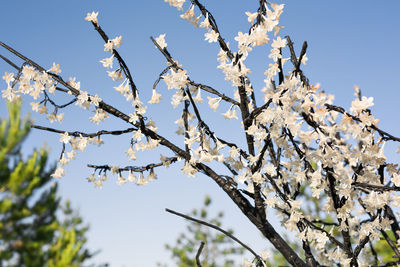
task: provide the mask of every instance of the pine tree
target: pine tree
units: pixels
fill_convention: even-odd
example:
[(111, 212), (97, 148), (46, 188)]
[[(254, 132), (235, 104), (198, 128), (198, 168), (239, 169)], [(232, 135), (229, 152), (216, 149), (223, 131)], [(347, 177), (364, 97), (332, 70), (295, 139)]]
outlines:
[[(233, 259), (244, 254), (244, 248), (237, 244), (227, 236), (208, 227), (194, 222), (188, 222), (186, 231), (181, 233), (177, 239), (175, 245), (166, 244), (166, 249), (172, 252), (172, 257), (177, 266), (182, 267), (192, 267), (197, 266), (195, 257), (201, 242), (204, 242), (205, 246), (201, 254), (201, 265), (204, 267), (211, 267), (222, 266), (227, 267), (241, 265)], [(209, 207), (212, 201), (210, 197), (206, 196), (202, 209), (195, 209), (189, 214), (220, 227), (224, 215), (222, 211), (212, 218), (209, 217)], [(228, 232), (233, 234), (233, 230), (229, 229)]]
[[(35, 150), (27, 159), (23, 159), (21, 152), (21, 145), (31, 129), (28, 121), (22, 122), (20, 114), (20, 103), (12, 104), (8, 103), (9, 120), (0, 120), (0, 266), (55, 266), (59, 267), (66, 266), (79, 266), (94, 255), (85, 248), (87, 227), (82, 225), (82, 218), (71, 210), (69, 202), (61, 206), (60, 199), (57, 195), (57, 184), (52, 182), (51, 174), (55, 167), (47, 167), (48, 153), (45, 149)], [(59, 219), (56, 214), (61, 210), (63, 220)]]

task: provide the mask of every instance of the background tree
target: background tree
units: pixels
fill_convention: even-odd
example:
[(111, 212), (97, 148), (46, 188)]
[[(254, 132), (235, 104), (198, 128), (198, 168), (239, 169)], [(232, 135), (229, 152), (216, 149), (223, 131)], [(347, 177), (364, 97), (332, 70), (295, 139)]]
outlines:
[[(202, 224), (189, 220), (186, 231), (181, 233), (177, 239), (175, 245), (166, 244), (166, 249), (171, 251), (173, 260), (181, 267), (197, 266), (196, 261), (196, 255), (202, 242), (206, 243), (201, 253), (201, 265), (210, 267), (221, 266), (240, 266), (243, 260), (241, 258), (245, 252), (245, 248), (236, 243), (228, 236)], [(209, 219), (209, 208), (212, 201), (210, 197), (206, 196), (202, 209), (194, 209), (190, 214), (191, 217), (205, 221), (222, 228), (224, 216), (222, 211), (218, 212), (217, 216)], [(262, 255), (264, 258), (266, 266), (270, 267), (279, 266), (286, 266), (289, 264), (285, 259), (278, 251), (274, 250), (270, 251), (264, 250)], [(299, 244), (295, 242), (290, 242), (291, 247), (298, 251)], [(235, 230), (229, 229), (227, 231), (233, 235)], [(164, 266), (160, 264), (158, 266)]]
[(20, 115), (20, 102), (8, 104), (9, 112), (9, 120), (0, 120), (0, 249), (0, 266), (42, 266), (55, 267), (80, 266), (93, 256), (94, 254), (85, 248), (87, 227), (83, 225), (82, 218), (72, 210), (68, 201), (62, 206), (57, 195), (57, 184), (52, 181), (51, 175), (54, 171), (54, 167), (47, 167), (48, 154), (45, 149), (35, 150), (32, 155), (24, 160), (21, 150), (22, 143), (29, 133), (31, 124), (28, 120), (23, 122)]
[[(117, 175), (117, 183), (121, 185), (130, 182), (143, 186), (156, 179), (156, 168), (182, 162), (181, 171), (191, 178), (199, 172), (211, 178), (241, 211), (246, 218), (260, 231), (289, 263), (295, 266), (344, 265), (358, 266), (371, 264), (368, 250), (374, 254), (374, 243), (382, 236), (399, 259), (400, 255), (398, 248), (400, 228), (393, 207), (400, 206), (400, 176), (398, 165), (387, 160), (385, 153), (386, 142), (400, 142), (399, 138), (377, 127), (378, 120), (372, 115), (373, 97), (364, 97), (356, 87), (356, 97), (349, 110), (333, 104), (333, 96), (329, 95), (317, 84), (312, 84), (301, 68), (306, 63), (307, 41), (297, 54), (290, 36), (279, 36), (282, 27), (279, 23), (284, 6), (260, 0), (258, 9), (246, 14), (250, 23), (248, 33), (239, 32), (235, 39), (238, 45), (236, 50), (226, 42), (211, 12), (197, 0), (191, 0), (181, 17), (190, 23), (206, 30), (205, 41), (219, 44), (218, 67), (235, 89), (222, 92), (208, 85), (194, 81), (173, 56), (163, 34), (151, 40), (166, 60), (166, 67), (162, 69), (154, 84), (149, 104), (158, 104), (161, 99), (158, 86), (162, 79), (168, 89), (174, 89), (171, 101), (174, 108), (181, 106), (181, 112), (176, 121), (178, 134), (182, 135), (180, 144), (174, 139), (159, 134), (155, 121), (148, 116), (147, 107), (139, 96), (139, 90), (129, 69), (118, 49), (122, 43), (121, 35), (111, 40), (99, 24), (97, 12), (88, 13), (85, 19), (90, 22), (104, 42), (103, 50), (111, 54), (100, 61), (105, 68), (112, 69), (115, 60), (119, 66), (107, 73), (118, 84), (115, 88), (132, 106), (128, 113), (122, 110), (126, 105), (117, 108), (103, 101), (100, 96), (81, 89), (80, 84), (74, 77), (66, 81), (60, 75), (60, 66), (55, 63), (47, 70), (4, 43), (0, 45), (23, 61), (19, 66), (3, 56), (4, 60), (17, 70), (17, 74), (7, 73), (3, 76), (8, 88), (2, 91), (3, 97), (13, 101), (23, 94), (29, 94), (35, 99), (42, 97), (40, 101), (32, 103), (32, 109), (45, 114), (50, 121), (63, 121), (64, 115), (58, 111), (74, 103), (83, 109), (91, 109), (95, 114), (89, 119), (97, 125), (111, 115), (127, 124), (129, 128), (88, 133), (84, 131), (66, 131), (38, 125), (34, 128), (59, 134), (63, 148), (54, 177), (63, 177), (64, 165), (73, 159), (76, 151), (84, 151), (88, 144), (102, 145), (101, 136), (131, 134), (125, 153), (134, 161), (138, 152), (155, 149), (162, 146), (169, 151), (168, 157), (161, 155), (160, 160), (143, 166), (87, 165), (94, 170), (88, 180), (98, 187), (103, 186), (109, 172)], [(231, 142), (229, 133), (216, 133), (208, 121), (209, 117), (200, 106), (203, 100), (201, 94), (208, 94), (208, 106), (215, 112), (220, 105), (228, 108), (222, 115), (226, 120), (239, 119), (236, 125), (242, 134), (242, 142)], [(269, 44), (268, 67), (263, 74), (264, 87), (255, 88), (250, 78), (250, 69), (246, 64), (247, 58), (254, 48)], [(295, 233), (301, 244), (302, 252), (295, 249), (272, 224), (267, 211), (274, 208), (286, 230)], [(315, 205), (315, 199), (323, 199), (321, 214), (307, 213), (305, 207)], [(56, 92), (68, 96), (67, 104), (55, 104), (52, 94)], [(171, 5), (182, 11), (185, 0), (166, 0)], [(260, 256), (255, 255), (259, 266), (262, 262)], [(54, 108), (52, 113), (47, 112), (49, 106)], [(377, 264), (379, 260), (375, 257), (372, 264)], [(160, 118), (167, 117), (164, 111)], [(385, 231), (391, 231), (393, 238)], [(366, 245), (372, 243), (370, 250)], [(72, 150), (66, 152), (66, 146)], [(304, 189), (311, 198), (307, 198)]]
[[(166, 249), (170, 251), (174, 260), (179, 267), (185, 267), (196, 266), (196, 256), (202, 241), (205, 244), (200, 257), (202, 266), (209, 267), (224, 266), (224, 267), (241, 265), (237, 261), (239, 256), (243, 255), (244, 248), (237, 244), (227, 236), (215, 230), (201, 224), (190, 221), (186, 227), (186, 231), (182, 232), (177, 239), (174, 245), (167, 244)], [(198, 209), (193, 209), (190, 215), (194, 217), (218, 226), (218, 227), (222, 227), (222, 220), (224, 216), (223, 212), (221, 211), (214, 217), (210, 217), (209, 207), (212, 201), (210, 197), (206, 196), (202, 208)], [(228, 232), (233, 234), (233, 230), (229, 229)]]

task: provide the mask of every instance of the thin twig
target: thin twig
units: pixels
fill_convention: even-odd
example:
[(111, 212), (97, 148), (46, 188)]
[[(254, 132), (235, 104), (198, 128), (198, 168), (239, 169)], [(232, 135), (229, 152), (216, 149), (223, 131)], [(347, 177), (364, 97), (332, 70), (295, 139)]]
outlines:
[[(131, 88), (133, 96), (135, 99), (138, 92), (138, 90), (135, 84), (131, 75), (130, 71), (125, 62), (116, 49), (113, 49), (112, 52), (113, 54), (117, 59), (121, 68), (124, 72), (125, 76), (128, 78)], [(100, 35), (106, 44), (107, 43), (109, 42), (109, 39), (107, 35), (103, 30), (98, 23), (92, 22), (93, 25), (95, 29)]]
[(217, 24), (212, 14), (197, 0), (191, 0), (192, 4), (197, 5), (201, 12), (204, 17), (208, 16), (211, 26), (212, 30), (217, 33), (218, 33), (218, 41), (221, 48), (222, 49), (226, 52), (228, 57), (232, 60), (234, 57), (233, 53), (231, 51), (225, 41), (222, 37), (217, 25)]
[(201, 244), (196, 254), (196, 263), (198, 267), (202, 267), (201, 263), (200, 258), (199, 258), (205, 244), (202, 240), (201, 243)]
[(55, 103), (48, 95), (46, 91), (43, 91), (45, 96), (45, 100), (43, 101), (49, 101), (55, 108), (60, 109), (64, 108), (76, 102), (77, 100), (76, 96), (73, 100), (72, 100), (65, 104), (61, 105)]
[(20, 68), (10, 60), (7, 58), (1, 55), (0, 54), (0, 58), (1, 58), (7, 63), (16, 69), (19, 70)]
[[(341, 107), (329, 104), (325, 104), (325, 107), (329, 110), (331, 110), (336, 111), (345, 115), (351, 118), (355, 121), (360, 122), (362, 122), (359, 118), (345, 111), (345, 109)], [(400, 142), (400, 138), (398, 137), (396, 137), (380, 129), (376, 126), (372, 124), (372, 125), (366, 127), (368, 127), (377, 131), (381, 136), (383, 140), (391, 140), (395, 141)]]
[[(164, 162), (157, 163), (152, 163), (145, 166), (139, 166), (141, 167), (135, 166), (128, 166), (120, 168), (118, 168), (118, 172), (126, 171), (135, 172), (140, 172), (147, 171), (154, 168), (162, 166), (166, 163), (165, 162), (170, 163), (168, 164), (173, 163), (178, 161), (178, 158), (176, 157), (169, 157), (171, 158), (167, 158)], [(95, 170), (99, 169), (104, 170), (106, 171), (111, 170), (112, 167), (108, 165), (98, 165), (88, 164), (87, 167), (92, 168), (96, 169)]]
[(364, 188), (376, 191), (400, 191), (400, 187), (395, 186), (391, 187), (387, 186), (374, 185), (366, 183), (355, 182), (353, 185), (356, 187)]
[(206, 85), (194, 82), (195, 81), (190, 81), (189, 84), (195, 87), (202, 89), (207, 92), (215, 95), (222, 98), (222, 99), (235, 105), (237, 106), (241, 105), (237, 101), (227, 96), (226, 95), (219, 92), (215, 89), (208, 85)]
[(303, 44), (301, 52), (297, 63), (296, 70), (297, 71), (299, 70), (301, 62), (303, 58), (306, 53), (307, 48), (307, 44), (306, 40)]
[(112, 131), (102, 130), (95, 133), (87, 133), (76, 131), (72, 132), (64, 131), (52, 128), (36, 125), (31, 125), (31, 128), (48, 131), (51, 132), (63, 134), (63, 133), (67, 132), (69, 136), (80, 137), (80, 136), (85, 137), (94, 137), (104, 135), (120, 135), (131, 132), (138, 130), (134, 128), (130, 128), (123, 130), (118, 130)]

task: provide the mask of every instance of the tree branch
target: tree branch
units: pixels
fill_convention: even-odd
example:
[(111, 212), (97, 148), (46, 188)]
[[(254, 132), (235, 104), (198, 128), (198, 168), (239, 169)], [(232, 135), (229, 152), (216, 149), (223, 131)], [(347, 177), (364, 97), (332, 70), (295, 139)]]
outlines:
[[(104, 135), (121, 135), (127, 133), (133, 132), (138, 130), (134, 128), (127, 128), (129, 129), (121, 130), (116, 130), (112, 131), (102, 130), (98, 131), (95, 133), (86, 133), (77, 131), (71, 132), (66, 132), (71, 136), (78, 137), (82, 136), (83, 137), (94, 137)], [(61, 134), (65, 133), (66, 131), (64, 131), (52, 128), (36, 125), (31, 125), (31, 128), (33, 128)]]
[[(178, 158), (176, 157), (168, 157), (164, 162), (156, 163), (152, 163), (145, 166), (138, 167), (136, 166), (129, 166), (121, 168), (118, 168), (118, 172), (124, 171), (139, 172), (147, 171), (155, 168), (158, 167), (165, 165), (165, 162), (166, 162), (170, 163), (168, 164), (174, 163), (178, 161)], [(96, 169), (95, 170), (99, 169), (104, 170), (106, 171), (111, 170), (112, 167), (108, 165), (98, 165), (88, 164), (87, 167), (92, 168)]]
[[(125, 62), (116, 49), (113, 49), (112, 52), (113, 54), (117, 59), (121, 68), (124, 72), (125, 76), (128, 78), (131, 88), (133, 96), (135, 99), (138, 92), (138, 90), (135, 84), (131, 75), (130, 71)], [(98, 32), (106, 44), (107, 43), (109, 42), (109, 39), (107, 35), (97, 23), (92, 22), (92, 24), (97, 32)]]
[[(398, 142), (400, 142), (400, 138), (392, 135), (387, 132), (380, 129), (376, 126), (372, 124), (373, 125), (367, 126), (367, 127), (377, 131), (381, 136), (383, 140), (390, 140)], [(344, 114), (349, 117), (358, 122), (362, 122), (359, 118), (345, 111), (345, 109), (341, 107), (329, 104), (325, 104), (325, 107), (329, 110), (337, 111), (338, 112)]]
[(243, 247), (249, 251), (254, 257), (261, 261), (262, 261), (262, 258), (252, 250), (252, 249), (237, 238), (227, 231), (215, 225), (192, 217), (166, 208), (165, 210), (168, 212), (173, 214), (195, 222), (206, 226), (214, 229), (224, 234), (241, 245)]

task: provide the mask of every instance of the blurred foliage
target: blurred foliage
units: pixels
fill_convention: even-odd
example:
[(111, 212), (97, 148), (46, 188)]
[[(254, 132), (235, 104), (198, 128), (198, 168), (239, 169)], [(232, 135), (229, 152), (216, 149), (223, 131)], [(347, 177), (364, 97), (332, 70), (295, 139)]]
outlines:
[[(21, 103), (8, 103), (9, 120), (0, 120), (0, 266), (28, 266), (69, 267), (80, 266), (94, 254), (84, 247), (86, 240), (86, 234), (88, 227), (83, 225), (82, 218), (72, 210), (69, 201), (62, 205), (57, 195), (57, 184), (51, 182), (53, 178), (49, 175), (55, 170), (47, 167), (48, 154), (45, 149), (35, 150), (27, 159), (23, 159), (21, 153), (21, 146), (30, 131), (30, 125), (28, 121), (22, 122), (20, 111)], [(60, 213), (61, 217), (55, 214)]]
[[(244, 249), (230, 238), (214, 229), (208, 227), (188, 220), (188, 224), (185, 232), (180, 234), (176, 241), (175, 245), (166, 244), (166, 249), (172, 253), (172, 258), (178, 267), (189, 267), (196, 266), (196, 254), (201, 244), (202, 240), (205, 244), (200, 256), (201, 263), (203, 267), (214, 267), (221, 266), (226, 267), (239, 265), (237, 264), (232, 256), (239, 256), (244, 253)], [(202, 209), (194, 209), (189, 216), (196, 218), (221, 227), (221, 221), (224, 215), (223, 212), (219, 212), (215, 217), (210, 218), (208, 209), (212, 201), (209, 196), (206, 196)], [(228, 232), (233, 234), (233, 230), (229, 229)]]

